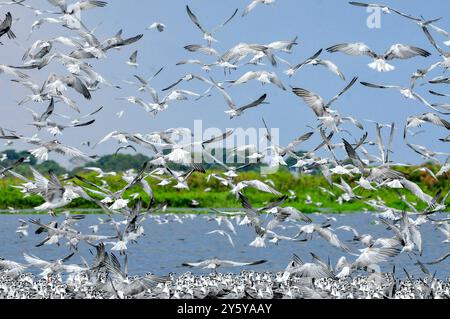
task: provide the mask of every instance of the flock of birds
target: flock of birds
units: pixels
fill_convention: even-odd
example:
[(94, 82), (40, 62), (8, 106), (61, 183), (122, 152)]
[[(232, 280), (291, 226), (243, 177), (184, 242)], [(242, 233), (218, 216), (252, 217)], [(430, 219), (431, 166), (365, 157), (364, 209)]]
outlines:
[[(145, 134), (113, 131), (91, 147), (113, 140), (119, 143), (118, 151), (144, 149), (154, 156), (139, 171), (129, 170), (121, 176), (127, 185), (118, 191), (112, 191), (105, 177), (120, 174), (90, 167), (85, 170), (97, 172), (97, 182), (78, 176), (58, 176), (51, 170), (46, 177), (30, 166), (33, 178), (19, 174), (15, 168), (27, 164), (29, 158), (22, 158), (10, 166), (1, 168), (0, 177), (11, 176), (22, 182), (16, 186), (25, 196), (38, 195), (45, 201), (34, 210), (54, 216), (78, 197), (94, 203), (108, 216), (92, 227), (90, 235), (77, 230), (77, 224), (84, 216), (66, 214), (63, 222), (42, 223), (39, 219), (21, 220), (17, 232), (22, 237), (28, 236), (28, 227), (35, 227), (35, 233), (44, 237), (37, 246), (66, 244), (71, 253), (62, 259), (49, 261), (24, 253), (25, 264), (0, 258), (0, 297), (13, 298), (450, 298), (450, 284), (436, 277), (419, 258), (424, 253), (420, 226), (431, 222), (447, 237), (444, 244), (450, 242), (450, 220), (436, 217), (438, 212), (445, 212), (450, 191), (443, 189), (436, 194), (428, 194), (394, 167), (403, 165), (390, 160), (396, 124), (375, 123), (376, 142), (368, 141), (369, 133), (360, 121), (350, 116), (343, 116), (331, 107), (359, 81), (355, 76), (337, 95), (328, 101), (304, 87), (290, 89), (315, 112), (319, 124), (286, 146), (275, 145), (268, 124), (266, 138), (272, 145), (266, 150), (258, 150), (252, 144), (239, 147), (232, 152), (245, 154), (250, 163), (239, 167), (228, 165), (209, 152), (211, 146), (230, 137), (233, 130), (198, 143), (176, 144), (175, 139), (190, 134), (189, 129), (177, 128)], [(199, 267), (214, 270), (209, 276), (195, 276), (189, 272), (177, 277), (173, 274), (163, 277), (153, 275), (133, 276), (128, 274), (128, 246), (145, 235), (144, 222), (149, 219), (161, 225), (169, 220), (155, 214), (166, 211), (167, 205), (158, 203), (148, 180), (157, 180), (159, 186), (171, 185), (181, 191), (189, 191), (189, 180), (194, 172), (206, 174), (202, 164), (193, 161), (191, 148), (200, 145), (204, 153), (225, 171), (207, 175), (207, 181), (216, 180), (242, 203), (243, 211), (236, 213), (213, 210), (219, 227), (207, 235), (221, 236), (234, 247), (233, 238), (237, 233), (232, 221), (254, 228), (255, 238), (249, 245), (260, 248), (283, 241), (307, 242), (320, 237), (344, 254), (335, 267), (312, 253), (313, 261), (307, 264), (296, 255), (284, 271), (274, 274), (245, 271), (238, 275), (215, 273), (218, 268), (255, 266), (267, 261), (244, 262), (218, 259), (185, 262), (184, 267)], [(99, 10), (107, 5), (106, 1), (84, 0), (69, 4), (64, 0), (48, 0), (54, 11), (34, 7), (26, 0), (0, 1), (0, 7), (19, 6), (33, 11), (39, 19), (32, 24), (30, 36), (44, 24), (61, 24), (73, 34), (37, 41), (24, 51), (22, 65), (0, 65), (0, 75), (10, 77), (12, 82), (25, 87), (31, 92), (18, 103), (32, 114), (32, 124), (39, 134), (43, 129), (53, 136), (62, 135), (64, 130), (87, 127), (95, 123), (94, 116), (104, 108), (73, 119), (55, 111), (66, 106), (78, 112), (82, 112), (71, 94), (78, 94), (86, 100), (104, 87), (120, 89), (95, 71), (89, 60), (105, 60), (107, 55), (142, 41), (143, 34), (125, 38), (122, 30), (112, 37), (102, 40), (83, 24), (79, 13), (85, 10)], [(185, 45), (185, 51), (207, 57), (211, 62), (187, 58), (176, 65), (198, 65), (204, 75), (188, 74), (162, 90), (153, 89), (151, 82), (163, 69), (148, 79), (135, 74), (136, 82), (127, 82), (149, 98), (149, 102), (137, 96), (116, 98), (139, 106), (153, 116), (165, 111), (172, 102), (207, 98), (215, 93), (223, 96), (231, 119), (244, 115), (251, 109), (266, 104), (267, 93), (245, 105), (234, 100), (226, 90), (231, 86), (239, 86), (254, 80), (287, 91), (287, 87), (277, 73), (263, 70), (265, 60), (273, 66), (286, 65), (285, 75), (290, 78), (309, 65), (324, 67), (344, 81), (347, 77), (334, 62), (320, 58), (324, 50), (320, 50), (305, 61), (295, 65), (280, 57), (281, 53), (290, 54), (298, 44), (296, 39), (263, 44), (240, 43), (221, 54), (214, 48), (216, 32), (237, 20), (238, 9), (223, 23), (212, 29), (207, 30), (190, 7), (186, 6), (187, 16), (202, 33), (204, 44)], [(341, 231), (351, 232), (360, 249), (358, 253), (341, 241), (332, 225), (333, 219), (320, 224), (285, 202), (296, 199), (296, 193), (282, 194), (271, 180), (238, 180), (239, 172), (254, 165), (285, 166), (288, 156), (296, 160), (295, 168), (306, 174), (319, 170), (331, 186), (320, 190), (341, 202), (362, 201), (378, 212), (377, 223), (391, 232), (391, 238), (374, 238), (348, 226), (339, 227)], [(379, 8), (386, 14), (395, 14), (414, 23), (420, 28), (442, 60), (413, 73), (409, 87), (361, 82), (366, 87), (376, 89), (395, 89), (408, 99), (420, 102), (428, 112), (407, 118), (404, 133), (405, 143), (423, 158), (441, 167), (437, 174), (425, 168), (419, 169), (437, 180), (449, 178), (450, 156), (407, 141), (407, 136), (417, 134), (412, 129), (429, 123), (450, 131), (450, 124), (444, 117), (450, 113), (450, 104), (434, 104), (414, 91), (419, 80), (422, 84), (450, 84), (449, 77), (441, 76), (426, 81), (427, 76), (435, 69), (447, 71), (450, 67), (450, 54), (435, 39), (436, 33), (449, 39), (450, 34), (436, 25), (441, 19), (425, 20), (383, 5), (349, 2), (353, 6)], [(431, 59), (436, 55), (425, 49), (403, 44), (393, 44), (384, 54), (378, 54), (363, 43), (343, 43), (331, 46), (325, 51), (353, 56), (366, 56), (374, 60), (368, 66), (378, 72), (393, 72), (395, 68), (390, 61), (417, 58)], [(47, 160), (50, 153), (56, 153), (79, 163), (92, 163), (98, 158), (57, 140), (42, 139), (39, 135), (25, 136), (16, 130), (1, 128), (0, 137), (9, 145), (20, 141), (36, 146), (28, 151), (39, 160)], [(395, 259), (399, 254), (407, 254), (415, 260), (427, 277), (415, 279), (407, 273), (408, 280), (400, 280), (395, 273), (380, 273), (378, 265)], [(414, 203), (398, 192), (407, 209), (399, 210), (388, 206), (381, 198), (368, 200), (355, 190), (376, 191), (383, 188), (408, 190), (418, 199)], [(13, 16), (8, 12), (0, 25), (1, 45), (7, 45), (15, 37)], [(64, 75), (51, 73), (42, 84), (33, 82), (28, 72), (34, 70), (42, 74), (51, 63), (62, 65), (68, 72)], [(79, 244), (95, 247), (96, 254), (91, 264), (83, 258), (83, 265), (66, 263), (77, 253)], [(276, 199), (262, 207), (255, 207), (246, 195), (247, 188), (274, 195)], [(214, 68), (221, 68), (226, 76), (247, 66), (255, 68), (234, 80), (217, 81), (207, 74)], [(350, 133), (342, 127), (346, 122), (365, 133), (351, 141), (342, 137), (342, 142), (332, 141), (342, 133)], [(321, 137), (317, 147), (299, 155), (298, 147), (315, 135)], [(184, 82), (199, 81), (205, 85), (205, 91), (199, 93), (179, 88)], [(243, 18), (261, 4), (273, 4), (275, 0), (254, 0), (242, 11)], [(139, 52), (134, 50), (126, 64), (136, 70), (139, 66)], [(288, 226), (298, 228), (298, 235), (291, 237), (280, 234)], [(105, 224), (117, 230), (114, 236), (99, 235)], [(155, 21), (147, 29), (165, 32), (167, 25)], [(49, 105), (42, 114), (26, 104), (32, 103)], [(40, 280), (25, 271), (30, 268), (42, 269)], [(359, 177), (356, 187), (351, 187), (344, 177)], [(391, 133), (386, 144), (381, 134), (386, 127)], [(428, 264), (447, 263), (448, 254)], [(377, 146), (380, 154), (374, 155), (368, 151), (368, 146)], [(343, 149), (347, 157), (339, 159), (336, 152)], [(137, 191), (127, 195), (138, 188), (148, 196), (143, 199)], [(184, 171), (176, 171), (171, 164), (184, 166)], [(418, 210), (418, 202), (426, 203), (426, 209)], [(445, 94), (430, 91), (434, 96), (449, 97)], [(440, 140), (446, 145), (450, 140), (448, 135)], [(340, 183), (332, 182), (335, 176), (340, 177)], [(70, 120), (68, 124), (61, 123), (61, 118)], [(443, 156), (447, 157), (446, 163), (439, 160)], [(315, 206), (310, 196), (306, 201)], [(175, 214), (172, 219), (182, 221)], [(124, 257), (124, 266), (118, 259)]]

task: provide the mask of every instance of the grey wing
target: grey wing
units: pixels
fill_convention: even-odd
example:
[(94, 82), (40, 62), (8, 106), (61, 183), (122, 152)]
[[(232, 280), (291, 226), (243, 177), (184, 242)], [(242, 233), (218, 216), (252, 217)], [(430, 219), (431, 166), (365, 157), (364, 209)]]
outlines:
[(376, 55), (368, 46), (363, 43), (341, 43), (343, 44), (338, 44), (328, 48), (326, 50), (331, 53), (340, 52), (347, 54), (347, 55), (358, 56), (366, 55), (374, 58), (377, 56)]
[(267, 94), (264, 94), (257, 100), (249, 104), (238, 109), (240, 111), (244, 111), (250, 108), (256, 107), (263, 103), (266, 99), (267, 98)]
[(433, 265), (438, 264), (444, 261), (448, 258), (450, 257), (450, 253), (447, 253), (447, 254), (436, 260), (425, 264), (429, 265)]
[(67, 9), (67, 4), (65, 0), (48, 0), (48, 2), (54, 6), (56, 6), (60, 8), (62, 12), (65, 12)]
[(346, 80), (344, 75), (341, 71), (337, 66), (337, 65), (332, 62), (328, 60), (321, 60), (320, 59), (319, 64), (324, 66), (332, 72), (339, 76), (341, 79), (345, 81)]
[(294, 272), (302, 277), (319, 279), (320, 278), (334, 278), (334, 275), (331, 270), (327, 269), (327, 268), (320, 265), (319, 265), (308, 263), (309, 264), (305, 264), (299, 268), (299, 270)]
[(194, 24), (205, 34), (208, 32), (204, 30), (200, 23), (198, 19), (188, 6), (186, 6), (186, 9), (189, 17)]
[(129, 59), (131, 61), (129, 62), (136, 63), (137, 59), (138, 51), (134, 51), (136, 52), (133, 52)]
[(83, 95), (86, 99), (90, 100), (91, 99), (91, 95), (87, 87), (86, 86), (78, 77), (74, 76), (70, 76), (66, 78), (66, 84), (74, 89), (79, 93)]
[(400, 180), (401, 184), (407, 189), (413, 193), (416, 197), (430, 205), (433, 201), (433, 197), (427, 194), (416, 184), (404, 178)]
[(445, 56), (445, 51), (441, 48), (439, 46), (435, 40), (432, 36), (428, 29), (425, 27), (422, 28), (422, 29), (429, 41), (436, 49), (441, 55)]
[(173, 88), (183, 81), (183, 78), (182, 78), (178, 80), (174, 83), (168, 87), (163, 89), (162, 91), (167, 91)]
[(234, 18), (239, 10), (240, 9), (235, 9), (235, 10), (231, 16), (231, 17), (226, 20), (225, 22), (218, 26), (213, 30), (213, 34), (215, 32), (226, 25), (227, 24)]
[(314, 132), (309, 132), (297, 138), (287, 146), (286, 150), (289, 152), (289, 151), (293, 151), (295, 148), (296, 147), (300, 144), (307, 141), (308, 140), (314, 135)]
[(355, 84), (358, 79), (358, 77), (354, 77), (350, 83), (337, 95), (331, 99), (329, 103), (325, 106), (326, 108), (330, 106), (336, 101), (344, 94)]
[(226, 139), (233, 134), (234, 130), (228, 130), (228, 131), (224, 133), (221, 135), (215, 136), (207, 140), (204, 140), (202, 143), (202, 145), (209, 144), (224, 140)]
[(383, 85), (375, 84), (367, 82), (359, 82), (363, 85), (367, 87), (374, 88), (383, 89), (396, 88), (400, 88), (399, 86), (395, 86)]
[(298, 97), (302, 98), (305, 103), (312, 108), (316, 115), (320, 117), (321, 115), (322, 117), (326, 110), (325, 104), (325, 101), (318, 95), (314, 93), (304, 89), (300, 88), (294, 88), (292, 92), (298, 96)]
[(182, 266), (189, 267), (204, 267), (210, 264), (212, 262), (209, 260), (204, 260), (206, 261), (194, 262), (183, 263)]
[(431, 53), (423, 49), (417, 47), (406, 45), (400, 44), (399, 44), (392, 46), (385, 54), (385, 59), (387, 60), (400, 59), (409, 59), (418, 56), (428, 57), (432, 54)]
[(220, 261), (221, 265), (225, 267), (236, 267), (247, 266), (263, 264), (264, 263), (268, 261), (264, 260), (260, 260), (253, 262), (238, 262), (227, 260), (224, 260)]
[(270, 77), (270, 81), (277, 86), (283, 90), (286, 91), (286, 89), (284, 85), (278, 77), (274, 74)]
[(41, 116), (39, 119), (39, 121), (46, 121), (51, 114), (53, 113), (55, 104), (54, 102), (54, 98), (52, 97), (49, 105), (47, 109)]
[(367, 266), (373, 264), (377, 264), (381, 262), (386, 261), (388, 258), (397, 256), (400, 253), (400, 249), (387, 247), (384, 247), (380, 248), (370, 248), (368, 249), (359, 256), (356, 261), (359, 264)]
[(0, 26), (0, 30), (5, 30), (9, 29), (9, 32), (8, 30), (7, 34), (10, 39), (14, 39), (16, 37), (14, 33), (12, 32), (10, 28), (12, 24), (12, 17), (11, 13), (8, 12), (4, 20), (1, 24)]
[(354, 164), (354, 165), (358, 167), (361, 173), (365, 172), (364, 171), (364, 164), (356, 152), (356, 151), (350, 143), (344, 139), (343, 140), (345, 149), (350, 159), (351, 159)]

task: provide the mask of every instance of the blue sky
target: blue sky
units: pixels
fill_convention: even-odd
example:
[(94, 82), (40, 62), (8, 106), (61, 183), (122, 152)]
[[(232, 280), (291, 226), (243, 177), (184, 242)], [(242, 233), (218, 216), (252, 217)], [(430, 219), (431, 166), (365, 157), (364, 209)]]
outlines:
[[(89, 113), (102, 104), (105, 108), (97, 117), (95, 125), (85, 129), (66, 130), (60, 141), (80, 148), (91, 154), (113, 153), (117, 145), (114, 141), (90, 150), (80, 147), (81, 142), (89, 140), (94, 143), (113, 130), (146, 133), (177, 127), (192, 128), (195, 120), (203, 119), (204, 127), (233, 128), (261, 127), (263, 116), (271, 127), (280, 128), (282, 145), (310, 130), (305, 125), (316, 125), (317, 121), (312, 111), (290, 91), (284, 92), (273, 86), (262, 86), (257, 82), (228, 89), (234, 100), (244, 104), (267, 92), (270, 104), (251, 110), (232, 122), (224, 112), (228, 109), (221, 95), (215, 92), (212, 97), (196, 102), (179, 102), (170, 105), (169, 109), (153, 118), (147, 114), (138, 106), (115, 100), (116, 97), (137, 95), (149, 101), (149, 97), (136, 92), (121, 80), (133, 80), (133, 74), (139, 74), (148, 77), (161, 67), (166, 67), (159, 77), (152, 82), (155, 88), (162, 89), (187, 73), (204, 73), (196, 66), (175, 66), (178, 61), (188, 58), (212, 61), (206, 57), (186, 52), (183, 47), (188, 44), (203, 44), (202, 34), (188, 18), (185, 7), (187, 3), (206, 28), (210, 29), (222, 22), (237, 8), (241, 11), (250, 1), (235, 0), (219, 1), (195, 0), (190, 1), (166, 0), (162, 1), (111, 0), (106, 8), (91, 10), (82, 16), (88, 27), (97, 27), (95, 34), (102, 40), (115, 34), (119, 29), (123, 29), (125, 37), (143, 33), (145, 37), (136, 45), (117, 51), (109, 51), (107, 60), (91, 61), (98, 72), (112, 83), (122, 86), (122, 90), (106, 88), (94, 93), (92, 101), (77, 100), (82, 113)], [(237, 16), (229, 25), (217, 32), (216, 37), (220, 42), (213, 46), (221, 53), (240, 42), (264, 44), (299, 37), (299, 44), (291, 55), (280, 53), (281, 57), (295, 64), (310, 56), (319, 49), (343, 42), (364, 42), (377, 52), (382, 53), (392, 44), (403, 43), (421, 47), (433, 53), (432, 57), (425, 59), (420, 57), (407, 61), (393, 61), (397, 71), (381, 74), (368, 68), (369, 58), (324, 53), (322, 57), (333, 61), (338, 65), (349, 80), (356, 75), (361, 81), (408, 86), (410, 75), (418, 68), (424, 68), (441, 60), (417, 25), (396, 15), (383, 15), (381, 29), (371, 29), (366, 26), (368, 14), (365, 9), (349, 5), (347, 1), (295, 0), (278, 0), (274, 5), (258, 7), (246, 17)], [(404, 143), (402, 138), (404, 121), (410, 115), (416, 115), (430, 111), (418, 102), (407, 100), (396, 91), (371, 90), (358, 84), (334, 106), (344, 117), (350, 115), (360, 120), (370, 119), (385, 123), (395, 122), (399, 129), (396, 135), (394, 161), (415, 163), (421, 161)], [(323, 68), (307, 67), (291, 79), (283, 75), (284, 64), (275, 69), (268, 65), (264, 67), (246, 66), (225, 77), (221, 70), (210, 73), (218, 81), (237, 79), (247, 71), (261, 69), (276, 72), (286, 86), (301, 87), (311, 90), (328, 100), (348, 84)], [(0, 54), (0, 64), (20, 64), (23, 50), (37, 39), (69, 34), (61, 25), (45, 24), (26, 41), (31, 25), (36, 19), (32, 12), (16, 7), (0, 8), (1, 16), (8, 10), (21, 19), (13, 24), (19, 46), (7, 39), (1, 39), (5, 44)], [(0, 92), (2, 99), (0, 126), (15, 129), (24, 134), (33, 134), (33, 130), (26, 126), (31, 117), (14, 103), (28, 92), (9, 81), (8, 76), (0, 75)], [(449, 11), (449, 2), (439, 0), (423, 1), (410, 0), (406, 1), (384, 1), (388, 5), (416, 16), (422, 15), (427, 18), (444, 17), (438, 24), (442, 28), (450, 30), (450, 19), (443, 14)], [(437, 139), (446, 136), (446, 131), (426, 125), (427, 133), (409, 138), (410, 142), (441, 151), (450, 151)], [(53, 65), (39, 72), (30, 72), (31, 78), (39, 83), (51, 72), (67, 73), (63, 67)], [(449, 94), (447, 86), (419, 87), (417, 91), (432, 102), (446, 102), (426, 93), (430, 89)], [(124, 63), (136, 48), (140, 66), (137, 71)], [(144, 30), (155, 20), (168, 25), (164, 33)], [(181, 85), (180, 88), (201, 92), (206, 89), (204, 85), (192, 82)], [(76, 117), (76, 114), (63, 105), (57, 105), (57, 112)], [(375, 139), (373, 123), (364, 123), (371, 139)], [(44, 1), (30, 0), (29, 3), (52, 8)], [(316, 136), (304, 148), (316, 146), (320, 137)], [(50, 140), (54, 138), (42, 131), (39, 137)], [(44, 110), (46, 106), (29, 104), (36, 110)], [(115, 114), (123, 109), (125, 116), (119, 120)], [(20, 143), (15, 146), (21, 150), (30, 147)], [(430, 77), (438, 76), (443, 71), (437, 70)], [(440, 43), (445, 39), (436, 35)], [(362, 133), (351, 129), (359, 137)], [(56, 155), (55, 160), (64, 160)]]

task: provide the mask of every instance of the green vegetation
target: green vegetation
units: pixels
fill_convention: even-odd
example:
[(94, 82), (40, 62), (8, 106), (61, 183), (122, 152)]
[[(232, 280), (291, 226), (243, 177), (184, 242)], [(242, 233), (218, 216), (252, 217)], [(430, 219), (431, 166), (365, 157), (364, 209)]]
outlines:
[[(258, 179), (264, 181), (268, 179), (274, 182), (277, 189), (288, 195), (290, 190), (295, 192), (297, 198), (288, 200), (287, 204), (295, 207), (306, 213), (324, 211), (336, 213), (341, 212), (356, 212), (372, 208), (361, 201), (350, 202), (340, 205), (336, 202), (336, 198), (321, 191), (320, 186), (327, 188), (339, 196), (342, 192), (337, 188), (330, 189), (324, 178), (318, 175), (295, 177), (288, 171), (282, 171), (264, 178), (257, 172), (248, 171), (241, 174), (235, 181)], [(171, 208), (192, 208), (192, 200), (198, 201), (201, 208), (242, 208), (240, 203), (227, 187), (221, 185), (218, 181), (211, 179), (210, 183), (206, 183), (206, 175), (195, 173), (189, 179), (190, 190), (176, 190), (170, 185), (162, 187), (156, 185), (159, 181), (149, 178), (147, 179), (153, 190), (158, 203), (166, 202)], [(12, 185), (19, 185), (21, 181), (8, 178), (0, 180), (0, 209), (7, 209), (11, 207), (18, 209), (29, 209), (42, 204), (42, 198), (34, 196), (25, 197)], [(405, 190), (393, 190), (384, 188), (376, 192), (359, 189), (354, 192), (367, 200), (381, 198), (389, 206), (401, 209), (406, 208), (398, 194), (404, 194), (410, 202), (418, 202), (420, 210), (426, 208), (426, 204), (422, 203), (409, 192)], [(396, 168), (407, 175), (410, 180), (416, 183), (426, 192), (432, 195), (436, 194), (440, 189), (446, 192), (450, 189), (450, 180), (448, 175), (441, 178), (439, 183), (426, 173), (422, 172), (413, 172), (415, 168)], [(253, 190), (245, 190), (245, 193), (256, 207), (260, 206), (276, 198), (270, 195)], [(78, 199), (66, 208), (71, 209), (96, 209), (95, 204)], [(119, 190), (126, 185), (119, 175), (106, 178), (113, 191)], [(87, 173), (80, 170), (76, 170), (88, 179), (101, 186), (101, 181), (97, 178), (95, 173)], [(148, 197), (138, 186), (126, 192), (126, 196), (139, 192), (143, 201), (149, 201)], [(310, 195), (314, 203), (322, 203), (321, 207), (305, 203), (307, 195)], [(114, 159), (110, 158), (104, 161), (107, 165), (105, 171), (109, 166), (112, 170)], [(345, 178), (350, 185), (355, 186), (354, 179)], [(436, 172), (437, 168), (430, 165), (426, 166)], [(216, 170), (212, 170), (207, 173), (220, 173)], [(205, 192), (205, 188), (211, 188), (211, 192)], [(334, 180), (339, 183), (339, 177)], [(137, 167), (141, 166), (141, 161)]]

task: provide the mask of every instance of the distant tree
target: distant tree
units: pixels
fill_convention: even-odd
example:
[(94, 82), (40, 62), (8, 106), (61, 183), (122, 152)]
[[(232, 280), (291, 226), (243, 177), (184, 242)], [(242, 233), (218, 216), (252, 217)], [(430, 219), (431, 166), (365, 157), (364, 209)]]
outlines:
[(27, 176), (31, 176), (31, 170), (28, 168), (31, 166), (37, 170), (42, 173), (48, 173), (49, 170), (53, 170), (57, 175), (63, 174), (67, 172), (67, 170), (56, 162), (54, 161), (45, 161), (41, 163), (38, 163), (37, 159), (32, 155), (25, 151), (18, 152), (14, 150), (6, 150), (0, 153), (5, 155), (6, 153), (7, 159), (0, 163), (0, 167), (5, 167), (15, 162), (20, 158), (24, 158), (28, 159), (26, 164), (18, 166), (15, 170), (18, 173)]
[(67, 173), (67, 170), (56, 162), (52, 160), (48, 161), (46, 161), (36, 165), (35, 167), (37, 171), (41, 172), (42, 173), (46, 173), (50, 170), (51, 170), (58, 175), (61, 175)]
[(29, 152), (25, 151), (18, 152), (15, 150), (6, 150), (1, 152), (0, 153), (2, 154), (6, 154), (7, 158), (8, 159), (3, 162), (3, 165), (8, 165), (14, 162), (23, 157), (24, 158), (29, 158), (29, 165), (33, 166), (37, 164), (37, 159), (32, 155)]
[[(141, 154), (134, 155), (124, 154), (118, 154), (117, 156), (113, 155), (107, 155), (102, 157), (97, 161), (86, 164), (84, 167), (96, 167), (100, 168), (105, 171), (111, 171), (122, 172), (131, 169), (140, 169), (145, 162), (150, 160), (150, 158)], [(80, 167), (74, 170), (75, 172), (80, 170)]]

